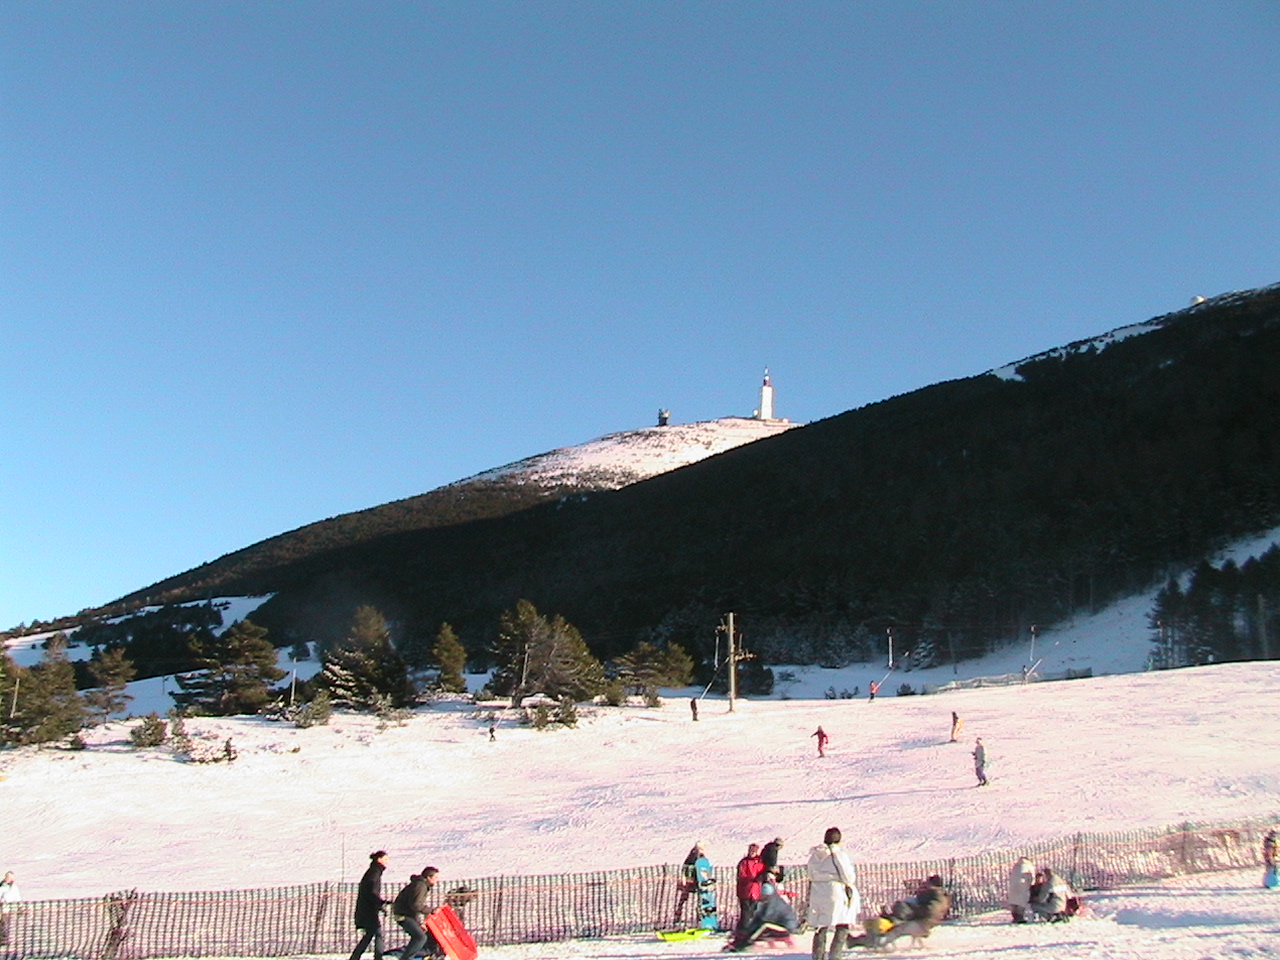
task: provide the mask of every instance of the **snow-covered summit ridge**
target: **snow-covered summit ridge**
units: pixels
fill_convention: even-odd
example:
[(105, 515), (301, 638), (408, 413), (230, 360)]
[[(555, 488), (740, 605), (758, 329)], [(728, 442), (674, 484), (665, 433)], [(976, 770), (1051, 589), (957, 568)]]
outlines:
[(1017, 372), (1020, 367), (1045, 359), (1062, 359), (1069, 356), (1090, 351), (1101, 351), (1118, 342), (1159, 329), (1175, 319), (1200, 311), (1232, 305), (1262, 294), (1280, 291), (1280, 283), (1263, 288), (1229, 292), (1210, 298), (1197, 297), (1188, 307), (1140, 323), (1123, 326), (1097, 336), (1073, 342), (988, 371), (988, 373), (1009, 381), (1020, 381), (1024, 378)]
[(596, 489), (616, 489), (693, 463), (740, 446), (782, 433), (799, 425), (786, 420), (763, 420), (740, 417), (725, 418), (679, 425), (655, 426), (611, 434), (578, 445), (561, 448), (497, 467), (449, 485), (455, 487), (482, 482), (529, 484), (550, 487), (568, 484), (586, 485)]

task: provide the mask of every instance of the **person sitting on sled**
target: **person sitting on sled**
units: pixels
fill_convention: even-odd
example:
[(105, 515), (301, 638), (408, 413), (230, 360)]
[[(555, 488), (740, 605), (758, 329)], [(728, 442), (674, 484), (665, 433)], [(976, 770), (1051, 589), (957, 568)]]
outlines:
[[(894, 914), (907, 913), (906, 918), (896, 924), (878, 940), (877, 946), (884, 947), (905, 934), (917, 941), (929, 936), (933, 928), (945, 919), (950, 909), (950, 896), (946, 890), (941, 876), (935, 875), (928, 878), (924, 886), (909, 900), (895, 904)], [(905, 912), (897, 909), (900, 904), (906, 907)]]
[(736, 930), (732, 939), (725, 949), (729, 951), (738, 952), (745, 950), (752, 944), (758, 941), (776, 939), (787, 940), (800, 929), (797, 915), (785, 896), (771, 879), (765, 879), (761, 884), (761, 895), (750, 915)]

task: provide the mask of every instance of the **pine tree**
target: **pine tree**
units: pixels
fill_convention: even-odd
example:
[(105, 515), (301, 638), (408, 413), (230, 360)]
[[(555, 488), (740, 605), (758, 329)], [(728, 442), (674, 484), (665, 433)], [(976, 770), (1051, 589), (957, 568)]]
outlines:
[(267, 630), (246, 619), (233, 624), (220, 635), (194, 640), (191, 645), (191, 655), (199, 667), (199, 671), (176, 676), (180, 691), (174, 695), (174, 701), (181, 708), (214, 715), (255, 713), (270, 700), (271, 685), (286, 676), (276, 665), (276, 651), (267, 638)]
[(513, 705), (518, 706), (524, 697), (533, 693), (541, 693), (558, 700), (566, 696), (578, 701), (588, 699), (604, 689), (605, 681), (603, 666), (590, 652), (578, 630), (558, 615), (548, 622), (528, 600), (520, 600), (515, 609), (502, 614), (495, 652), (496, 668), (490, 687), (499, 695), (512, 697)]
[(631, 652), (618, 658), (615, 663), (619, 679), (632, 688), (636, 694), (642, 694), (660, 687), (679, 687), (688, 685), (692, 680), (694, 664), (692, 660), (679, 644), (672, 643), (660, 648), (642, 640)]
[(448, 692), (466, 693), (467, 685), (463, 673), (466, 662), (466, 650), (460, 642), (449, 623), (445, 622), (441, 625), (432, 653), (440, 668), (438, 683), (441, 690)]
[(95, 648), (87, 668), (95, 687), (84, 692), (84, 700), (91, 715), (97, 723), (105, 723), (112, 714), (122, 712), (133, 698), (126, 690), (128, 684), (135, 676), (134, 666), (125, 656), (123, 648)]
[(403, 707), (414, 703), (415, 693), (408, 677), (406, 664), (392, 646), (387, 622), (376, 608), (362, 605), (356, 610), (351, 628), (346, 637), (325, 653), (319, 683), (329, 691), (333, 704), (359, 710), (376, 710), (384, 706)]
[(51, 742), (70, 735), (81, 729), (84, 718), (84, 705), (76, 690), (74, 669), (66, 654), (67, 641), (63, 634), (56, 634), (46, 642), (45, 654), (40, 663), (26, 669), (6, 664), (6, 698), (5, 740), (9, 743), (28, 744)]

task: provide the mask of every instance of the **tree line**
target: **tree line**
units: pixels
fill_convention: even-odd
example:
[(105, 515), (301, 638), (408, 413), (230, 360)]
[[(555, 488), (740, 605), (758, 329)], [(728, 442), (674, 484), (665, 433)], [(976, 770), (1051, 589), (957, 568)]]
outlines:
[[(442, 623), (430, 646), (409, 637), (394, 641), (392, 627), (377, 608), (363, 604), (339, 639), (320, 646), (320, 671), (308, 681), (279, 686), (286, 676), (266, 629), (247, 618), (217, 631), (220, 615), (212, 607), (167, 609), (148, 623), (104, 625), (111, 629), (88, 631), (89, 639), (115, 638), (94, 646), (90, 659), (73, 664), (68, 655), (68, 638), (60, 632), (47, 639), (40, 662), (20, 668), (6, 652), (0, 662), (0, 744), (11, 745), (47, 743), (71, 737), (129, 709), (128, 684), (140, 675), (133, 653), (155, 670), (157, 663), (180, 663), (173, 700), (175, 716), (222, 716), (265, 713), (305, 725), (326, 721), (332, 707), (379, 713), (408, 709), (428, 693), (466, 693), (467, 650), (449, 623)], [(694, 676), (694, 661), (677, 645), (637, 644), (633, 650), (605, 664), (591, 654), (579, 631), (561, 616), (544, 616), (528, 600), (503, 613), (491, 655), (493, 672), (483, 696), (509, 698), (514, 707), (535, 693), (567, 705), (602, 697), (607, 703), (621, 703), (628, 691), (654, 699), (659, 687), (688, 685)], [(156, 658), (153, 646), (164, 628), (183, 631), (181, 645)], [(153, 745), (165, 736), (163, 722), (152, 715), (134, 742)], [(294, 659), (310, 656), (309, 644), (291, 648)]]
[(1185, 588), (1177, 579), (1170, 580), (1158, 594), (1149, 621), (1153, 631), (1153, 664), (1168, 667), (1231, 661), (1280, 658), (1280, 549), (1274, 544), (1260, 556), (1238, 565), (1230, 560), (1217, 567), (1205, 560), (1192, 571)]

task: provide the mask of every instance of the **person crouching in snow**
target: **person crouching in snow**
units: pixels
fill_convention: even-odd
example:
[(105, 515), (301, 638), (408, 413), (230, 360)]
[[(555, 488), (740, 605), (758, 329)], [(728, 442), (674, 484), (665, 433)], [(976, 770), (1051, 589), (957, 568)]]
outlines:
[(808, 924), (815, 929), (812, 945), (812, 960), (836, 960), (842, 955), (848, 936), (849, 925), (857, 922), (861, 907), (860, 895), (855, 885), (854, 869), (841, 845), (842, 835), (838, 828), (832, 827), (825, 832), (823, 843), (812, 848), (809, 855), (808, 868), (811, 884)]
[(1071, 891), (1066, 882), (1056, 875), (1051, 868), (1046, 867), (1041, 871), (1040, 878), (1033, 888), (1030, 904), (1030, 908), (1035, 915), (1050, 922), (1063, 921), (1068, 919), (1067, 909)]

